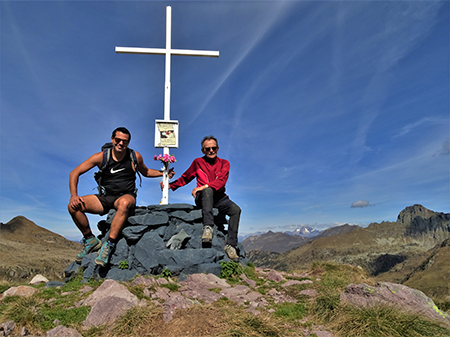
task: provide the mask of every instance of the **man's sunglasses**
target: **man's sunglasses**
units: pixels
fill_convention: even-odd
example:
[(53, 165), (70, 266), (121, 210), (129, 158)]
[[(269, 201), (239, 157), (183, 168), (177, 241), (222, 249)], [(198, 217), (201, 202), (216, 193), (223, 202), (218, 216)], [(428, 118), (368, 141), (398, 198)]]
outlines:
[(117, 144), (120, 144), (122, 141), (124, 144), (128, 144), (129, 140), (121, 139), (116, 137), (115, 139), (114, 137), (114, 139)]
[(211, 151), (215, 152), (216, 151), (218, 147), (206, 147), (204, 148), (206, 152), (210, 152)]

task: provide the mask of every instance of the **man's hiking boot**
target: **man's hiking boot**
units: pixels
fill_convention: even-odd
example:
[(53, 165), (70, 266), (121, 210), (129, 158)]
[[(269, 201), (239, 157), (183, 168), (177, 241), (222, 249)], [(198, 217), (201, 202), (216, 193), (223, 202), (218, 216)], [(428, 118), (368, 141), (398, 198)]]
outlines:
[(110, 243), (107, 241), (102, 245), (96, 260), (95, 258), (95, 263), (100, 266), (105, 267), (107, 263), (108, 264), (110, 256), (114, 249), (116, 245), (114, 243)]
[(235, 247), (231, 246), (230, 244), (226, 244), (224, 248), (225, 251), (231, 261), (234, 262), (238, 263), (239, 261), (239, 257), (237, 254)]
[(97, 238), (94, 236), (88, 239), (82, 238), (82, 243), (84, 247), (83, 251), (78, 254), (75, 260), (81, 262), (83, 258), (88, 254), (95, 251), (99, 250), (101, 247), (101, 241)]
[(213, 234), (213, 230), (212, 226), (206, 225), (203, 228), (202, 243), (211, 243), (212, 241)]

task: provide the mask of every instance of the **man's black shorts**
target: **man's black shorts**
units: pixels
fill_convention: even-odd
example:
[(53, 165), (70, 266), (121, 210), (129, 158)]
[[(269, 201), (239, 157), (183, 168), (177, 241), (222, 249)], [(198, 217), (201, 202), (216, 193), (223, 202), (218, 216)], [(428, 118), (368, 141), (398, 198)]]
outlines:
[[(115, 201), (124, 195), (126, 194), (124, 194), (116, 196), (110, 195), (103, 195), (95, 194), (101, 203), (103, 207), (103, 212), (99, 215), (104, 215), (108, 213), (110, 209), (115, 209), (114, 205)], [(136, 195), (130, 193), (129, 195), (134, 196), (132, 197), (136, 198)]]

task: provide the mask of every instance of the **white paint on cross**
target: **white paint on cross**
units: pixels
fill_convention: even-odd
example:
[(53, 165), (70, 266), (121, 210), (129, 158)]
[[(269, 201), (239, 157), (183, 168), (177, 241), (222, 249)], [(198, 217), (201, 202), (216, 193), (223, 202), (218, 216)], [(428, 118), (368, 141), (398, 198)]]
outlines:
[[(219, 51), (188, 50), (180, 49), (171, 49), (171, 7), (167, 5), (166, 10), (166, 48), (148, 48), (126, 47), (116, 47), (115, 49), (116, 53), (152, 54), (165, 55), (165, 88), (164, 111), (164, 121), (170, 121), (170, 100), (171, 86), (170, 82), (171, 66), (171, 55), (192, 56), (219, 57)], [(164, 170), (163, 181), (164, 186), (162, 199), (160, 204), (168, 204), (168, 184), (169, 182), (167, 170)], [(165, 154), (169, 154), (169, 147), (165, 146), (163, 153)]]

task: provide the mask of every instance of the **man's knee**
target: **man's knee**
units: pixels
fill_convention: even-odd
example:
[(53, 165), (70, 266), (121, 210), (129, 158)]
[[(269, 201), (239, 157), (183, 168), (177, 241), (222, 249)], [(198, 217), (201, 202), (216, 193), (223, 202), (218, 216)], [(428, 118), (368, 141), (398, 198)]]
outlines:
[(240, 216), (241, 212), (241, 208), (237, 205), (235, 204), (231, 207), (230, 216), (233, 215)]
[(67, 207), (68, 207), (68, 211), (71, 216), (78, 212), (82, 212), (83, 213), (85, 212), (85, 208), (83, 204), (82, 204), (78, 207), (74, 208), (72, 204), (71, 206), (70, 202)]
[(71, 214), (71, 215), (75, 213), (77, 211), (71, 206), (70, 202), (67, 207), (68, 209), (69, 214)]
[(135, 203), (134, 199), (130, 198), (120, 198), (122, 199), (118, 199), (116, 203), (116, 207), (117, 211), (129, 212), (129, 211), (135, 207)]
[(214, 192), (212, 188), (210, 187), (208, 187), (204, 189), (199, 192), (201, 197), (203, 198), (207, 197), (208, 198), (213, 198)]

